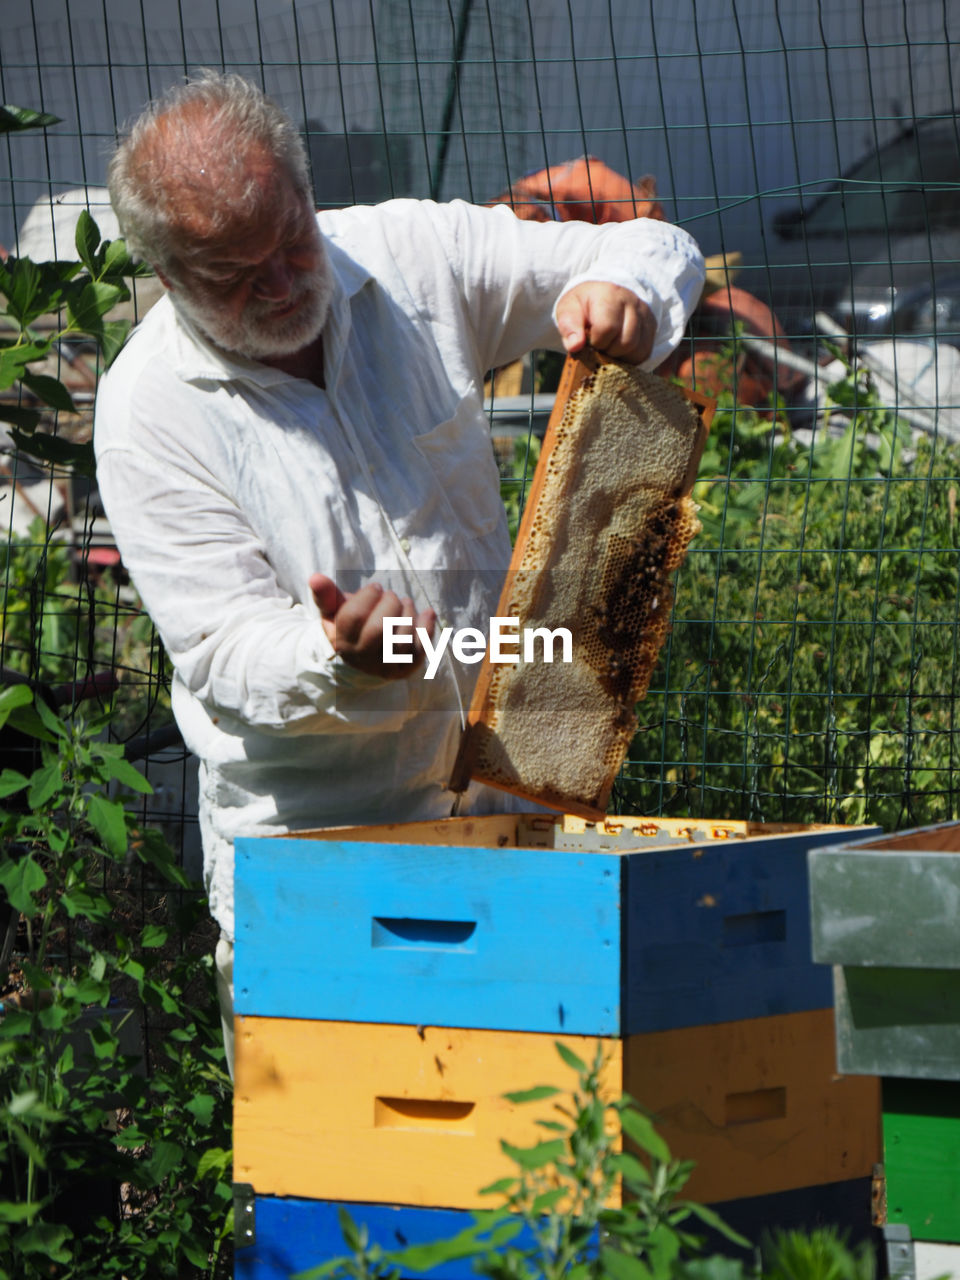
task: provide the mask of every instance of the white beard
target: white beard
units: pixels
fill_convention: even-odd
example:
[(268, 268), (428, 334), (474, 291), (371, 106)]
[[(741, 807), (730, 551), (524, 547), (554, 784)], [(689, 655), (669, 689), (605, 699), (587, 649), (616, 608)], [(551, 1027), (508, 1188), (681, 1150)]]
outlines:
[[(173, 303), (213, 344), (225, 351), (256, 360), (260, 360), (291, 355), (307, 346), (319, 336), (325, 324), (333, 291), (333, 284), (325, 257), (313, 271), (298, 277), (296, 290), (281, 305), (254, 298), (248, 303), (239, 319), (225, 318), (217, 304), (190, 298), (180, 287), (171, 293)], [(291, 304), (300, 303), (289, 315), (277, 316), (276, 312)]]

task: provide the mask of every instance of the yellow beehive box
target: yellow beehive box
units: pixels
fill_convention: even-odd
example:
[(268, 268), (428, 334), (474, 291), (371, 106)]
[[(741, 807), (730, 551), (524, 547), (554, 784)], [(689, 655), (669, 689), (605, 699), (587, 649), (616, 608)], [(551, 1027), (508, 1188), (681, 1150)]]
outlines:
[[(455, 1208), (490, 1207), (478, 1189), (516, 1170), (499, 1144), (531, 1145), (545, 1136), (535, 1121), (551, 1118), (553, 1102), (513, 1105), (502, 1094), (540, 1084), (570, 1084), (550, 1036), (527, 1032), (249, 1017), (238, 1019), (236, 1051), (235, 1176), (258, 1194)], [(611, 1097), (626, 1090), (650, 1111), (674, 1155), (699, 1162), (688, 1188), (691, 1197), (709, 1203), (867, 1176), (880, 1153), (878, 1084), (874, 1078), (842, 1077), (836, 1074), (831, 1009), (602, 1040), (607, 1059), (605, 1086)], [(559, 1038), (583, 1059), (591, 1060), (598, 1040), (572, 1036)]]

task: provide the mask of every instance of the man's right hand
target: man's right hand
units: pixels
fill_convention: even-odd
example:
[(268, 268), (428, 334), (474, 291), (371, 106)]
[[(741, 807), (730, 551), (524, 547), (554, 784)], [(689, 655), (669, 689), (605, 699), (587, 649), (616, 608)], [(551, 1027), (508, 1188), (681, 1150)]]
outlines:
[[(346, 594), (327, 576), (318, 573), (311, 576), (308, 583), (320, 613), (325, 631), (335, 651), (350, 665), (366, 673), (389, 679), (406, 678), (415, 672), (425, 660), (425, 650), (414, 629), (422, 626), (432, 638), (436, 617), (435, 610), (428, 608), (416, 614), (413, 599), (383, 589), (378, 583), (369, 583), (356, 592)], [(412, 646), (405, 646), (404, 653), (412, 653), (413, 663), (383, 663), (383, 621), (384, 617), (409, 617), (413, 620)]]

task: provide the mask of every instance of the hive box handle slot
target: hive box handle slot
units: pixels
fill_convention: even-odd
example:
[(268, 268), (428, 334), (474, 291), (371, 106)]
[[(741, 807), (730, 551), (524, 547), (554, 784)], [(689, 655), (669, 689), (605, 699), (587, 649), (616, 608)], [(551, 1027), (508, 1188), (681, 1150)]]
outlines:
[(417, 1099), (380, 1096), (375, 1098), (374, 1123), (376, 1128), (431, 1130), (437, 1132), (448, 1132), (469, 1135), (475, 1133), (472, 1117), (475, 1106), (473, 1102), (427, 1099)]
[(476, 947), (470, 943), (476, 930), (476, 922), (413, 918), (409, 917), (398, 918), (374, 917), (372, 923), (372, 947), (377, 948), (457, 950), (462, 951), (473, 951)]
[(786, 910), (774, 910), (725, 916), (723, 922), (723, 946), (744, 946), (770, 942), (781, 942), (786, 940)]
[(725, 1124), (729, 1126), (733, 1125), (753, 1123), (786, 1117), (786, 1087), (774, 1087), (765, 1089), (727, 1094), (725, 1101)]

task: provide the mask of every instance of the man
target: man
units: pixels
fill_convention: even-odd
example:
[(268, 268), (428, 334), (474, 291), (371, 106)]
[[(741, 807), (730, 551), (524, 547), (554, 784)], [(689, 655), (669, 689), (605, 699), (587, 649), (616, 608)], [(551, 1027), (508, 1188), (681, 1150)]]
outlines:
[[(452, 797), (445, 789), (476, 670), (448, 658), (432, 681), (424, 680), (423, 645), (414, 640), (406, 666), (383, 662), (383, 618), (406, 616), (417, 625), (488, 626), (511, 553), (480, 388), (485, 371), (541, 346), (579, 350), (586, 344), (653, 368), (679, 340), (702, 285), (702, 258), (687, 233), (657, 221), (605, 227), (522, 223), (507, 210), (409, 201), (314, 215), (304, 148), (290, 120), (239, 77), (208, 76), (174, 91), (142, 115), (110, 163), (110, 195), (129, 246), (152, 264), (169, 292), (146, 317), (100, 386), (95, 431), (100, 489), (123, 559), (174, 663), (173, 706), (186, 743), (200, 758), (200, 819), (210, 906), (228, 941), (233, 936), (232, 841), (239, 834), (449, 815)], [(463, 799), (462, 813), (511, 808), (510, 797), (474, 785)]]

